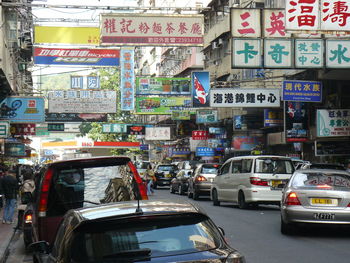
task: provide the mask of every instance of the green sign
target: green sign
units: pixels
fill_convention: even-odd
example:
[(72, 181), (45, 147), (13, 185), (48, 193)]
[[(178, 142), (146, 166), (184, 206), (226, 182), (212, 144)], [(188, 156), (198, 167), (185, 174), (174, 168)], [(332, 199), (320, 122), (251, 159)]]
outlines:
[(152, 115), (156, 114), (171, 115), (171, 114), (173, 110), (179, 110), (180, 106), (182, 110), (183, 107), (190, 107), (192, 103), (191, 101), (191, 97), (187, 96), (189, 97), (137, 97), (135, 102), (136, 114), (152, 114)]
[(190, 120), (191, 114), (191, 112), (189, 111), (181, 111), (176, 110), (172, 111), (172, 114), (171, 119), (174, 120)]
[(139, 95), (189, 95), (191, 92), (191, 82), (190, 78), (168, 78), (152, 77), (154, 78), (146, 77), (148, 78), (142, 77), (137, 77), (136, 80), (136, 94)]
[(64, 123), (48, 123), (48, 131), (64, 131)]
[(1, 138), (5, 138), (8, 137), (9, 126), (9, 122), (2, 122), (4, 121), (0, 122), (0, 136)]
[(126, 133), (127, 131), (127, 125), (125, 124), (110, 123), (106, 123), (102, 125), (102, 132), (105, 133)]

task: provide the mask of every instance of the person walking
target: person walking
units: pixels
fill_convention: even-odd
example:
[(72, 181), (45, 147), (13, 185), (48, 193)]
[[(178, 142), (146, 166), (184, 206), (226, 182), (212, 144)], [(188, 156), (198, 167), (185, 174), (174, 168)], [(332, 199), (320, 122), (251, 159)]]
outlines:
[(34, 192), (35, 188), (35, 183), (33, 177), (33, 170), (28, 168), (22, 172), (23, 178), (23, 183), (19, 190), (20, 198), (20, 203), (18, 206), (18, 219), (17, 228), (21, 228), (22, 227), (24, 212), (28, 203), (30, 203), (32, 198), (32, 193)]
[(6, 170), (6, 174), (2, 179), (2, 187), (3, 193), (5, 200), (5, 204), (3, 214), (3, 218), (2, 223), (12, 224), (13, 222), (13, 218), (16, 206), (17, 200), (18, 186), (18, 182), (16, 178), (16, 172), (12, 170), (8, 170), (7, 172)]
[(147, 194), (150, 195), (154, 193), (153, 187), (151, 186), (153, 186), (153, 182), (155, 178), (154, 173), (150, 164), (149, 164), (146, 171), (146, 176), (147, 190)]

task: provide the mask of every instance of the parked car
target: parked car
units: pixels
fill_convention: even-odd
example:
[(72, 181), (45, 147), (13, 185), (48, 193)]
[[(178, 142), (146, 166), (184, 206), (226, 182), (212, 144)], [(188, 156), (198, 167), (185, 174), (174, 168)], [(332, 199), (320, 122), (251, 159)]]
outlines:
[(170, 186), (170, 184), (171, 180), (175, 177), (178, 170), (176, 165), (166, 164), (159, 164), (155, 166), (154, 170), (154, 174), (156, 178), (156, 180), (153, 185), (154, 190), (155, 189), (159, 186)]
[(178, 172), (175, 178), (172, 179), (170, 183), (170, 193), (174, 193), (176, 192), (182, 195), (188, 190), (188, 181), (191, 176), (192, 172), (192, 170), (185, 170), (185, 169)]
[(138, 174), (136, 168), (129, 157), (120, 157), (110, 156), (108, 157), (97, 157), (85, 159), (78, 159), (59, 161), (48, 164), (41, 169), (39, 173), (35, 176), (36, 189), (31, 201), (27, 206), (24, 216), (24, 241), (26, 245), (39, 240), (44, 240), (52, 244), (59, 225), (64, 215), (68, 210), (105, 202), (139, 199), (148, 199), (146, 188)]
[(344, 171), (337, 170), (317, 169), (310, 169), (306, 170), (296, 170), (285, 188), (283, 193), (281, 205), (281, 232), (284, 234), (292, 234), (298, 224), (333, 224), (346, 225), (350, 226), (350, 174)]
[(198, 165), (191, 177), (189, 178), (188, 183), (188, 189), (187, 193), (189, 198), (194, 198), (192, 199), (197, 200), (201, 195), (205, 195), (209, 196), (212, 183), (218, 172), (220, 165), (221, 164), (213, 163), (203, 163)]
[(255, 155), (251, 156), (234, 157), (229, 159), (223, 164), (213, 182), (211, 188), (211, 199), (214, 205), (220, 205), (221, 201), (238, 203), (238, 207), (244, 209), (249, 207), (249, 205), (268, 204), (275, 204), (279, 205), (282, 195), (282, 189), (281, 185), (286, 182), (290, 178), (294, 171), (294, 166), (291, 159), (283, 156), (263, 155)]
[(328, 163), (306, 163), (302, 165), (300, 169), (333, 169), (345, 171), (346, 169), (346, 167), (342, 165), (338, 164)]
[(39, 258), (39, 262), (75, 262), (79, 263), (94, 262), (199, 262), (234, 262), (241, 263), (245, 262), (244, 256), (227, 244), (224, 238), (222, 229), (217, 227), (207, 214), (194, 204), (174, 202), (170, 200), (160, 201), (147, 201), (139, 202), (134, 201), (117, 203), (69, 211), (65, 216), (60, 226), (52, 250), (45, 241), (34, 243), (31, 246), (35, 254)]

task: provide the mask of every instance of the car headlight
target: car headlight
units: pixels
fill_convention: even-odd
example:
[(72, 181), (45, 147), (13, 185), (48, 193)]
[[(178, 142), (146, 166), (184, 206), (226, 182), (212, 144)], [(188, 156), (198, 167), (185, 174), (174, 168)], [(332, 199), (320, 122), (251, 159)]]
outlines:
[(229, 255), (226, 259), (225, 263), (244, 263), (246, 262), (244, 256), (243, 256), (237, 252), (236, 252), (229, 254)]

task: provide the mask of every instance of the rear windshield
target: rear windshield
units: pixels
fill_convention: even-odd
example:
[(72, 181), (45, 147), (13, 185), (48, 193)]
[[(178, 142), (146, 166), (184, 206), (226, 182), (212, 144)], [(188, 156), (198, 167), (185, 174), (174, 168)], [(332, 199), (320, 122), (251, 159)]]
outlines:
[(311, 164), (310, 167), (310, 169), (332, 169), (341, 170), (345, 170), (345, 167), (341, 166), (342, 165), (328, 164)]
[(162, 171), (174, 171), (176, 167), (177, 166), (173, 166), (169, 165), (170, 166), (158, 166), (157, 170)]
[(292, 174), (294, 171), (294, 166), (291, 160), (286, 159), (270, 158), (257, 158), (255, 162), (255, 173), (266, 173), (287, 174)]
[(125, 262), (132, 262), (142, 258), (142, 261), (147, 261), (147, 259), (168, 256), (174, 256), (186, 253), (192, 253), (214, 249), (220, 246), (220, 238), (217, 230), (207, 218), (203, 216), (186, 218), (180, 217), (159, 216), (142, 219), (139, 218), (130, 220), (118, 221), (112, 224), (105, 223), (98, 225), (91, 226), (87, 225), (77, 233), (72, 245), (72, 257), (75, 262), (101, 262), (104, 260), (125, 260)]
[(114, 166), (98, 167), (92, 167), (86, 168), (82, 167), (76, 168), (72, 167), (68, 168), (62, 168), (55, 170), (50, 188), (47, 211), (47, 216), (57, 216), (65, 214), (69, 209), (85, 207), (94, 203), (106, 203), (115, 201), (134, 200), (136, 195), (138, 194), (138, 188), (131, 171), (128, 165), (112, 165)]
[(202, 169), (201, 173), (206, 174), (217, 174), (218, 169), (218, 165), (217, 167), (211, 166), (203, 166)]
[(345, 174), (320, 173), (305, 173), (301, 172), (296, 174), (295, 174), (293, 178), (291, 183), (292, 187), (308, 187), (323, 188), (327, 189), (327, 186), (334, 187), (340, 187), (346, 189), (350, 189), (350, 176)]

